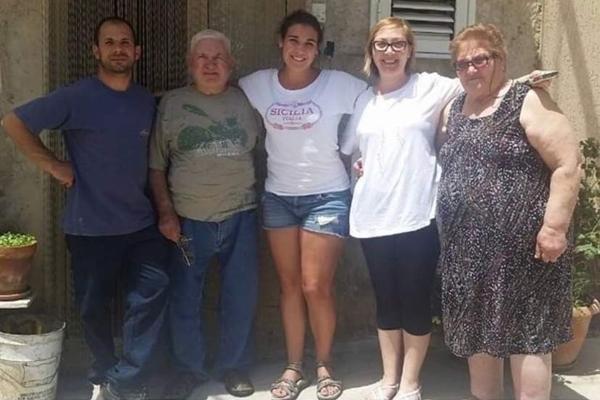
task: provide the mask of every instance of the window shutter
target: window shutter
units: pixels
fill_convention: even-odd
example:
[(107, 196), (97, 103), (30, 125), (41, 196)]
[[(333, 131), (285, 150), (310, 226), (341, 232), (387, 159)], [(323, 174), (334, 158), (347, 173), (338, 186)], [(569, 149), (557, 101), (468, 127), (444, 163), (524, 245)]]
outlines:
[(416, 36), (417, 48), (417, 56), (427, 58), (449, 58), (448, 46), (454, 35), (464, 27), (472, 23), (474, 19), (475, 0), (430, 0), (412, 1), (390, 0), (371, 0), (371, 26), (380, 19), (389, 16), (401, 17), (409, 22)]

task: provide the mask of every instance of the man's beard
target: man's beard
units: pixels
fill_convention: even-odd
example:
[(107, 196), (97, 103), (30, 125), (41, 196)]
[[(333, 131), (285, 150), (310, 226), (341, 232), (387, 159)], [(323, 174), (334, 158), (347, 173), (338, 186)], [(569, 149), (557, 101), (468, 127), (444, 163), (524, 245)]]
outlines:
[(133, 67), (133, 62), (113, 62), (109, 60), (105, 61), (106, 60), (100, 60), (99, 62), (102, 69), (108, 72), (116, 74), (131, 74)]

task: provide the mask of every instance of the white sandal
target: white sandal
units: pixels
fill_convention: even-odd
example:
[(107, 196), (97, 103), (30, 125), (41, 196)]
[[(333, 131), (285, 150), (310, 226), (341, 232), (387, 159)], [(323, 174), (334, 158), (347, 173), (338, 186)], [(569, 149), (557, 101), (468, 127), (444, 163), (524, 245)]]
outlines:
[(398, 391), (399, 387), (399, 384), (384, 384), (383, 381), (380, 381), (375, 384), (375, 386), (371, 388), (365, 397), (365, 400), (392, 400)]

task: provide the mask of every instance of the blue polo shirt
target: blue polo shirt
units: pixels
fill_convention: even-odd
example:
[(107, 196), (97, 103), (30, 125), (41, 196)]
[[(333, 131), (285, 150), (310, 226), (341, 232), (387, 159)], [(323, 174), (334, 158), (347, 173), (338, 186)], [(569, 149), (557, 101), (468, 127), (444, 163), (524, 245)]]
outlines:
[(135, 232), (151, 225), (155, 220), (153, 209), (147, 193), (147, 146), (155, 111), (155, 103), (152, 95), (143, 87), (133, 83), (126, 91), (115, 91), (104, 84), (96, 77), (91, 77), (62, 88), (17, 108), (15, 113), (33, 133), (38, 134), (45, 129), (59, 129), (64, 135), (68, 154), (73, 166), (75, 178), (74, 185), (68, 190), (66, 207), (63, 219), (64, 230), (66, 234), (89, 236), (120, 235)]

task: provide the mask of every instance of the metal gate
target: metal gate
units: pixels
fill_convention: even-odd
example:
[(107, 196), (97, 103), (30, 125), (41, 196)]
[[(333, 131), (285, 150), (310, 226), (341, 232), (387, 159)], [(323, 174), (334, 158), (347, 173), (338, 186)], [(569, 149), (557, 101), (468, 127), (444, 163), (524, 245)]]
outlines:
[[(260, 68), (275, 67), (279, 62), (276, 34), (278, 23), (288, 12), (305, 6), (306, 0), (53, 0), (49, 2), (49, 38), (48, 73), (50, 90), (68, 83), (96, 73), (96, 63), (91, 50), (95, 25), (104, 17), (117, 15), (128, 19), (133, 25), (142, 47), (142, 56), (135, 69), (135, 79), (156, 94), (184, 85), (186, 81), (185, 57), (189, 38), (200, 29), (210, 28), (222, 31), (232, 39), (232, 49), (237, 65), (234, 76), (240, 76)], [(68, 322), (68, 334), (78, 336), (80, 331), (77, 314), (73, 305), (70, 266), (59, 220), (64, 206), (64, 189), (46, 177), (44, 183), (44, 216), (46, 229), (43, 235), (44, 278), (43, 297), (45, 309)], [(261, 307), (275, 310), (277, 306), (277, 289), (265, 291), (261, 299)], [(51, 135), (45, 140), (49, 147), (60, 156), (66, 155), (61, 135)], [(275, 273), (267, 273), (260, 285), (269, 288), (275, 284)], [(261, 328), (267, 335), (278, 322), (269, 318)], [(261, 255), (261, 261), (268, 263), (265, 249)]]

